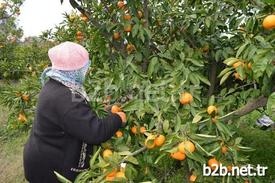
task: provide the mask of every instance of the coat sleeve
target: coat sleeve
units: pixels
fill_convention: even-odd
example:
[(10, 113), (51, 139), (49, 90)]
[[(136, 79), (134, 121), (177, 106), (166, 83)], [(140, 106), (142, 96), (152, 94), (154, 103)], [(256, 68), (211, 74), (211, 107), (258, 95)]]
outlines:
[(91, 110), (90, 106), (84, 102), (77, 102), (71, 103), (69, 110), (65, 113), (62, 121), (63, 125), (64, 131), (73, 136), (89, 144), (94, 144), (96, 145), (109, 140), (122, 125), (121, 118), (116, 114), (109, 113), (109, 115), (102, 119), (98, 118), (95, 112)]

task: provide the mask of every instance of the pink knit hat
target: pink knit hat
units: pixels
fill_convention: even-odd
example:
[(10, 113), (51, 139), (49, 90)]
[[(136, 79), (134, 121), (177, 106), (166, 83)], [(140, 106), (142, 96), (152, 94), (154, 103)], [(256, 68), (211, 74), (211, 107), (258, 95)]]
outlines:
[(52, 48), (48, 51), (48, 55), (50, 59), (52, 64), (52, 68), (55, 69), (68, 71), (73, 70), (77, 70), (81, 68), (86, 65), (89, 60), (89, 54), (87, 50), (82, 46), (78, 44), (71, 42), (66, 42), (62, 43)]

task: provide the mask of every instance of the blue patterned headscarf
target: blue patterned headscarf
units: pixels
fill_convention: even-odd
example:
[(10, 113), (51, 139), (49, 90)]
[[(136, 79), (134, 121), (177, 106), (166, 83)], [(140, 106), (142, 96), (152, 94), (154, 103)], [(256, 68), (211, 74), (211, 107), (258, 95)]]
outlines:
[(83, 96), (89, 101), (88, 97), (83, 86), (84, 80), (85, 82), (85, 77), (90, 65), (90, 60), (85, 66), (77, 70), (69, 71), (65, 71), (61, 70), (53, 69), (50, 67), (46, 68), (41, 75), (41, 80), (42, 86), (43, 86), (48, 78), (51, 78), (61, 83), (66, 86), (73, 91), (76, 92), (80, 93)]

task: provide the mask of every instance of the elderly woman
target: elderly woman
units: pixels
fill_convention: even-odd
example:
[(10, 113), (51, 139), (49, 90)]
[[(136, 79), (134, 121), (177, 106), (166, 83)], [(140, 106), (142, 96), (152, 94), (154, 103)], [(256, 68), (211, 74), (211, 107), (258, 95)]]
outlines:
[(53, 66), (45, 70), (41, 77), (43, 87), (40, 93), (34, 121), (29, 139), (24, 148), (24, 169), (26, 179), (31, 183), (54, 183), (58, 181), (53, 171), (55, 171), (73, 181), (79, 173), (83, 171), (89, 167), (89, 161), (92, 150), (92, 145), (97, 145), (111, 138), (119, 128), (125, 125), (126, 121), (126, 116), (123, 112), (111, 113), (105, 118), (101, 119), (92, 111), (88, 103), (89, 99), (83, 87), (83, 83), (90, 64), (89, 55), (86, 49), (80, 45), (70, 42), (65, 42), (49, 50), (48, 54)]

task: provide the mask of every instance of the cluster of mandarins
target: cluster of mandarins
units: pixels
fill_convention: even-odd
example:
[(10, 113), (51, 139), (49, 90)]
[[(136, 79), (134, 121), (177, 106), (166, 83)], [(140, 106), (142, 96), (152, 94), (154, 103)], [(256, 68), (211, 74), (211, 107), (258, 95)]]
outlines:
[[(236, 70), (236, 72), (233, 73), (234, 78), (237, 80), (245, 80), (247, 79), (247, 75), (252, 69), (252, 63), (244, 60), (234, 61), (233, 59), (233, 63), (226, 64), (232, 67)], [(275, 28), (275, 15), (269, 15), (265, 17), (262, 23), (263, 28), (266, 30), (270, 30)], [(244, 78), (241, 78), (241, 76), (237, 71), (237, 68), (242, 68), (245, 72)], [(244, 28), (242, 27), (239, 29), (244, 30)]]
[[(125, 170), (122, 166), (120, 169), (120, 170), (115, 169), (113, 170), (111, 171), (113, 172), (108, 173), (105, 178), (106, 181), (112, 181), (117, 180), (126, 179), (125, 174)], [(105, 160), (109, 160), (107, 159), (110, 158), (113, 154), (112, 150), (108, 149), (105, 149), (102, 154), (102, 155)], [(105, 169), (104, 171), (106, 171)]]
[[(124, 11), (123, 20), (126, 22), (123, 29), (125, 33), (131, 33), (132, 31), (132, 26), (131, 22), (132, 16), (125, 4), (124, 1), (118, 1), (117, 6), (120, 9)], [(136, 50), (135, 46), (133, 44), (129, 43), (126, 45), (126, 49), (128, 53), (129, 54)], [(121, 33), (119, 31), (115, 31), (113, 34), (113, 40), (117, 41), (121, 39)], [(137, 13), (137, 16), (140, 20), (143, 16), (143, 13), (139, 10)]]
[[(231, 66), (235, 69), (238, 69), (236, 68), (241, 67), (243, 69), (248, 70), (248, 71), (252, 69), (252, 63), (250, 62), (246, 63), (245, 61), (239, 61), (235, 63)], [(236, 80), (241, 80), (241, 77), (239, 73), (238, 72), (234, 72), (234, 74), (233, 74)], [(247, 79), (247, 77), (246, 75), (244, 79)]]
[[(185, 160), (186, 156), (185, 154), (187, 150), (187, 152), (192, 153), (196, 150), (195, 145), (189, 139), (178, 144), (178, 151), (173, 153), (171, 153), (171, 157), (180, 161)], [(187, 92), (183, 92), (182, 94), (181, 92), (180, 98), (179, 100), (182, 105), (186, 105), (191, 103), (193, 101), (193, 97), (191, 93)], [(218, 110), (216, 106), (212, 105), (211, 105), (207, 107), (207, 112), (210, 117), (212, 122), (215, 123), (217, 122), (217, 118)], [(208, 162), (208, 167), (209, 165), (212, 169), (216, 166), (213, 164), (219, 165), (218, 161), (214, 158), (210, 158)], [(189, 177), (189, 181), (191, 182), (195, 182), (197, 177), (197, 176), (193, 174)], [(222, 153), (226, 153), (228, 149), (226, 148), (228, 147), (224, 146), (221, 149)]]

